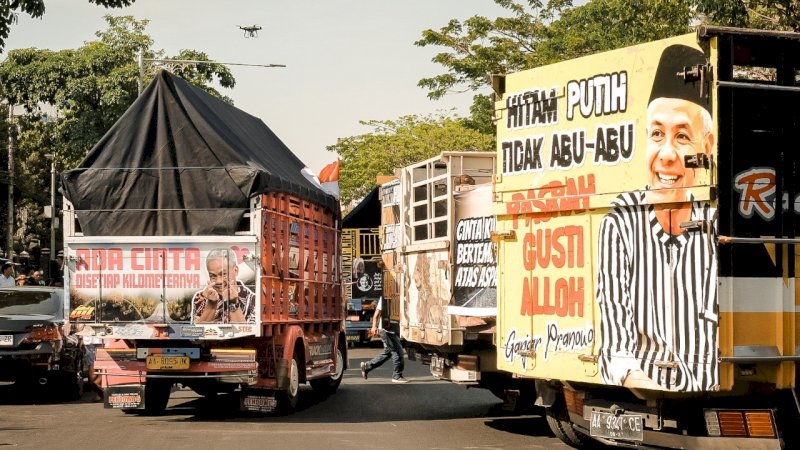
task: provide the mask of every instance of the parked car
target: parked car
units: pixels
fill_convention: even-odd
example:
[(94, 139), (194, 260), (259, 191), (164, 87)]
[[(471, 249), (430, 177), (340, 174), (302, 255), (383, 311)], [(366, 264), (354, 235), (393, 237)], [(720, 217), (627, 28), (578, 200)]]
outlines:
[(64, 312), (63, 288), (24, 286), (11, 288), (0, 288), (0, 381), (12, 381), (21, 386), (38, 386), (45, 387), (65, 398), (79, 398), (83, 392), (83, 363), (84, 349), (77, 336), (66, 334), (67, 325)]

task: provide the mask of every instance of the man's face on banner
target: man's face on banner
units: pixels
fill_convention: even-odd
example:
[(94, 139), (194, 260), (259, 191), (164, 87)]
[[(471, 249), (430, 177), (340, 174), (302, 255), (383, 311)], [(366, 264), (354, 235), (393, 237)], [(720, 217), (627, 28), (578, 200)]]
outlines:
[(685, 157), (702, 153), (710, 156), (713, 140), (710, 127), (710, 120), (704, 120), (704, 116), (708, 114), (701, 106), (687, 100), (671, 98), (656, 98), (649, 104), (647, 116), (647, 163), (650, 189), (647, 193), (648, 203), (683, 202), (688, 197), (684, 188), (695, 186), (696, 169), (685, 167)]
[(223, 258), (215, 258), (207, 261), (207, 268), (211, 286), (220, 294), (221, 298), (225, 298), (226, 294), (230, 299), (235, 295), (235, 291), (237, 287), (236, 282), (236, 278), (238, 274), (238, 267), (234, 266), (230, 269)]

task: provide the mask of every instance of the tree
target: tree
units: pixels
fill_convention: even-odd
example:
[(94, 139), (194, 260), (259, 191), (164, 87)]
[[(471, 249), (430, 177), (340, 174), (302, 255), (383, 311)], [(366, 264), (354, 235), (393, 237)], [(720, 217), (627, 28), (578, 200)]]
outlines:
[(709, 23), (728, 26), (800, 32), (800, 0), (731, 0), (723, 2), (712, 0), (697, 0), (696, 4), (698, 11), (702, 13)]
[(396, 167), (403, 167), (436, 155), (444, 151), (494, 151), (494, 142), (492, 136), (467, 128), (459, 118), (440, 114), (424, 116), (404, 116), (396, 120), (372, 120), (360, 122), (374, 130), (365, 134), (338, 139), (336, 144), (327, 147), (327, 150), (335, 152), (341, 156), (340, 183), (341, 200), (343, 205), (362, 198), (374, 188), (377, 175), (391, 175)]
[[(41, 205), (49, 204), (50, 178), (50, 163), (43, 155), (47, 153), (55, 154), (57, 172), (76, 166), (85, 155), (136, 99), (139, 71), (136, 54), (141, 50), (146, 58), (164, 58), (164, 51), (152, 49), (153, 41), (145, 32), (148, 21), (126, 16), (115, 17), (106, 16), (107, 28), (96, 33), (98, 40), (87, 42), (79, 48), (56, 51), (31, 48), (12, 50), (0, 66), (0, 92), (13, 104), (25, 106), (26, 114), (16, 118), (11, 130), (18, 129), (15, 158), (17, 166), (16, 186), (25, 199), (19, 204), (30, 209), (29, 219), (26, 224), (18, 224), (17, 228), (41, 235), (39, 230), (48, 228), (47, 220), (31, 211), (41, 211)], [(235, 81), (229, 70), (222, 65), (210, 62), (180, 68), (180, 75), (215, 95), (223, 97), (209, 85), (214, 81), (227, 88), (234, 86)], [(169, 59), (209, 60), (205, 53), (195, 50), (183, 50), (180, 54)], [(151, 69), (146, 75), (148, 81), (155, 74)]]
[[(444, 67), (445, 73), (421, 79), (417, 85), (428, 90), (429, 98), (437, 99), (453, 91), (477, 90), (489, 86), (491, 74), (505, 74), (611, 49), (650, 41), (689, 32), (692, 24), (703, 22), (717, 25), (800, 31), (800, 0), (733, 0), (729, 1), (707, 0), (591, 0), (580, 6), (573, 6), (572, 0), (528, 0), (521, 2), (510, 0), (493, 0), (497, 4), (507, 10), (511, 16), (492, 19), (475, 15), (462, 22), (454, 19), (438, 30), (424, 30), (417, 46), (438, 46), (445, 50), (434, 56), (433, 61)], [(486, 99), (476, 96), (473, 110), (485, 115)], [(481, 117), (473, 116), (474, 121), (479, 122)]]
[[(0, 0), (0, 52), (3, 50), (5, 42), (10, 33), (10, 29), (12, 24), (16, 23), (19, 11), (29, 14), (33, 18), (41, 18), (45, 12), (45, 0)], [(117, 8), (129, 6), (135, 2), (135, 0), (89, 0), (89, 2), (108, 8)]]

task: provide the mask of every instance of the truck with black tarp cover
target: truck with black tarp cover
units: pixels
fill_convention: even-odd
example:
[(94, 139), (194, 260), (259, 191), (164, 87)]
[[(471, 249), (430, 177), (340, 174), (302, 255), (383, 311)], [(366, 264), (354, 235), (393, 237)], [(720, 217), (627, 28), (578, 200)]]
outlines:
[(262, 412), (294, 409), (301, 383), (307, 382), (322, 395), (336, 391), (347, 363), (340, 267), (340, 212), (337, 200), (320, 189), (304, 165), (262, 121), (163, 70), (76, 168), (63, 173), (65, 282), (70, 316), (81, 334), (102, 339), (106, 345), (98, 351), (95, 370), (102, 378), (106, 407), (160, 412), (165, 409), (172, 387), (178, 383), (205, 395), (237, 391), (241, 397), (241, 409)]

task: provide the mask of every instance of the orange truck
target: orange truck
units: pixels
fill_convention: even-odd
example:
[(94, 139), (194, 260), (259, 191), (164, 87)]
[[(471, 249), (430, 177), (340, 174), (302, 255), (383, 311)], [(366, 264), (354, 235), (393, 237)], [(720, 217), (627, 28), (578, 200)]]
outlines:
[(800, 117), (793, 106), (800, 97), (800, 34), (702, 26), (695, 33), (624, 48), (494, 78), (497, 155), (494, 209), (497, 216), (498, 269), (497, 366), (519, 378), (535, 380), (538, 403), (545, 407), (551, 430), (569, 446), (588, 447), (595, 441), (623, 447), (718, 448), (796, 448), (799, 421), (797, 387), (798, 342), (800, 194), (797, 172), (800, 162), (795, 136)]
[(293, 410), (297, 402), (300, 384), (308, 382), (319, 395), (330, 395), (339, 387), (347, 362), (340, 264), (340, 212), (337, 200), (323, 191), (299, 159), (260, 121), (163, 70), (78, 167), (63, 174), (64, 195), (65, 288), (70, 317), (80, 334), (106, 343), (97, 353), (94, 370), (102, 379), (106, 407), (160, 413), (166, 409), (172, 388), (179, 384), (203, 395), (237, 392), (242, 410), (262, 412)]

